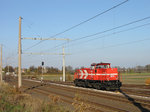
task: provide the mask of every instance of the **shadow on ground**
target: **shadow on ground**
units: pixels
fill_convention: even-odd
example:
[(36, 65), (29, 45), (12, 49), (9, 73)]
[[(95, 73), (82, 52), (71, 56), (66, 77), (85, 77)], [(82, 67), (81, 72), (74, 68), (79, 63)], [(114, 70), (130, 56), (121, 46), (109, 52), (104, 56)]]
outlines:
[(121, 90), (118, 91), (123, 94), (131, 103), (135, 106), (142, 112), (150, 112), (150, 110), (147, 109), (143, 107), (140, 103), (136, 102), (133, 98), (129, 96)]

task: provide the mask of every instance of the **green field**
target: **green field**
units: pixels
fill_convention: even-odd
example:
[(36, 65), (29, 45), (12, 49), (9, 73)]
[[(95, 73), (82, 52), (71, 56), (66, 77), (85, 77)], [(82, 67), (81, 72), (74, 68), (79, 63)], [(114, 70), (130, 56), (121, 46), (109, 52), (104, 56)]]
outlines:
[[(36, 76), (36, 78), (40, 80), (41, 78), (42, 76), (44, 80), (58, 81), (61, 81), (61, 78), (64, 76), (61, 74), (45, 74), (43, 75), (33, 75)], [(66, 81), (73, 81), (73, 75), (71, 74), (66, 74)], [(24, 75), (25, 77), (29, 77), (34, 76), (32, 75)]]
[[(142, 85), (146, 83), (144, 82), (148, 79), (150, 79), (150, 73), (121, 73), (121, 80), (123, 84), (142, 84)], [(43, 76), (44, 80), (58, 81), (62, 81), (60, 79), (61, 76), (62, 78), (62, 74), (44, 74)], [(66, 74), (66, 81), (73, 81), (73, 74)], [(37, 77), (40, 81), (42, 75), (36, 75), (36, 79)], [(25, 75), (27, 77), (32, 75)]]
[(5, 82), (1, 83), (0, 84), (0, 112), (70, 112), (69, 108), (66, 106), (62, 105), (62, 103), (59, 99), (59, 96), (55, 95), (51, 95), (51, 97), (47, 97), (46, 101), (43, 97), (43, 99), (35, 95), (35, 96), (22, 92), (18, 91), (17, 88), (15, 88), (7, 83), (3, 83)]
[(150, 73), (121, 73), (121, 78), (122, 76), (121, 80), (123, 84), (145, 84), (145, 81), (148, 79), (150, 79)]
[[(46, 80), (59, 81), (61, 81), (63, 76), (61, 75), (43, 75), (43, 79)], [(71, 75), (67, 74), (66, 77), (66, 81), (73, 81), (73, 75)], [(42, 77), (40, 76), (36, 77), (39, 79)]]

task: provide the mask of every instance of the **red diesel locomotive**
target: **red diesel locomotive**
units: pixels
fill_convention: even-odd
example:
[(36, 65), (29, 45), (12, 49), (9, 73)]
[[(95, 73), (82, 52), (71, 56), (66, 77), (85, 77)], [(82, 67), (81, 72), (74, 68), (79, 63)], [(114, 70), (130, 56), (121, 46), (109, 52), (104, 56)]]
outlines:
[(90, 87), (92, 87), (98, 89), (102, 89), (111, 90), (120, 89), (120, 88), (122, 84), (120, 81), (120, 77), (118, 73), (118, 69), (116, 68), (111, 68), (110, 63), (93, 63), (92, 65), (91, 63), (91, 68), (84, 68), (76, 70), (75, 74), (74, 75), (74, 82), (75, 86)]

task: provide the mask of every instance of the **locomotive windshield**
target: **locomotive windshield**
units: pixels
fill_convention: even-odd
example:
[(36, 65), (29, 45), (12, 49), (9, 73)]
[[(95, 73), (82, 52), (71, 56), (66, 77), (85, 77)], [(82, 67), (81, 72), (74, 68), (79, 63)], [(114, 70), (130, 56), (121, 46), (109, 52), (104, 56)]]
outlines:
[(97, 65), (96, 67), (97, 69), (100, 68), (110, 68), (110, 65)]
[(91, 69), (94, 69), (95, 67), (96, 66), (91, 66)]
[(95, 63), (91, 64), (90, 70), (91, 69), (97, 69), (104, 68), (105, 69), (110, 68), (110, 63), (96, 63), (98, 64)]

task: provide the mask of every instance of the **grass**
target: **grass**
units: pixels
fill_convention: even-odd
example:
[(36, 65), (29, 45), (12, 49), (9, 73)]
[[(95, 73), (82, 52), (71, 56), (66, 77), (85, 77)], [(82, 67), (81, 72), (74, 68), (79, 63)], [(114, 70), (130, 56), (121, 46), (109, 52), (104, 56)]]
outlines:
[(146, 79), (145, 83), (146, 85), (150, 85), (150, 78)]
[(145, 85), (146, 84), (147, 86), (146, 79), (147, 81), (150, 77), (150, 73), (121, 73), (121, 78), (122, 76), (121, 80), (122, 78), (122, 83), (125, 84), (136, 84)]
[[(123, 84), (136, 84), (145, 85), (146, 84), (146, 80), (150, 78), (150, 73), (121, 73), (122, 80), (121, 80)], [(45, 75), (44, 73), (43, 77), (45, 80), (60, 81), (60, 77), (62, 77), (62, 74), (47, 74)], [(66, 74), (66, 81), (73, 81), (73, 75), (71, 74)], [(36, 75), (39, 80), (41, 77), (41, 75)], [(28, 76), (30, 75), (25, 75)]]
[(73, 107), (70, 111), (69, 108), (63, 105), (62, 106), (62, 102), (60, 96), (55, 95), (50, 93), (46, 101), (31, 96), (31, 95), (19, 92), (19, 91), (8, 84), (3, 82), (4, 83), (0, 83), (0, 112), (89, 112), (90, 106), (87, 102), (84, 96), (86, 95), (75, 94), (75, 98), (74, 96), (73, 101), (72, 105)]
[[(43, 79), (46, 80), (59, 81), (61, 81), (63, 76), (61, 75), (43, 75)], [(66, 81), (73, 81), (73, 75), (67, 74), (66, 75)], [(38, 79), (42, 78), (40, 77), (42, 76), (37, 76)]]
[(75, 93), (75, 97), (74, 97), (72, 105), (74, 106), (75, 110), (75, 112), (89, 112), (90, 106), (86, 101), (84, 98), (84, 97), (77, 93), (76, 95)]
[(10, 86), (6, 83), (0, 83), (0, 112), (69, 112), (67, 108), (65, 107), (64, 107), (58, 103), (59, 101), (57, 96), (53, 98), (49, 98), (49, 101), (45, 101), (37, 98), (33, 98), (31, 95), (22, 93), (17, 91), (17, 90)]
[(142, 75), (146, 76), (150, 76), (150, 73), (121, 73), (121, 75), (128, 75), (133, 76), (138, 75), (142, 76), (140, 75), (144, 76)]
[[(63, 76), (62, 74), (44, 74), (43, 77), (44, 80), (59, 81), (61, 81), (61, 80)], [(73, 75), (71, 74), (66, 74), (66, 81), (73, 81)], [(40, 81), (42, 75), (43, 74), (39, 75), (23, 75), (26, 77), (30, 77), (28, 76), (32, 77), (30, 76), (36, 76), (36, 79), (37, 77)]]

